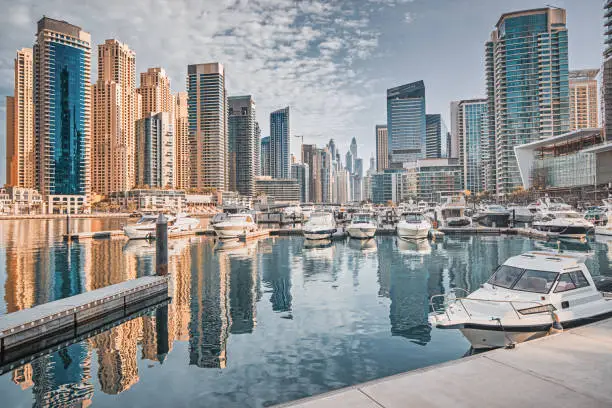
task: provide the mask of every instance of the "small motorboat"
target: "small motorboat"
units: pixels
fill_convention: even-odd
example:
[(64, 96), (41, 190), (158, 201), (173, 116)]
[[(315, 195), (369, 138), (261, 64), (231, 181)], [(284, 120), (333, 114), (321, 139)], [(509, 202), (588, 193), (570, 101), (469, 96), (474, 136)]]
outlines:
[(424, 215), (419, 212), (408, 212), (403, 215), (397, 225), (397, 236), (404, 239), (420, 239), (427, 238), (432, 227), (431, 223), (427, 219)]
[(593, 278), (584, 262), (584, 257), (561, 254), (554, 252), (529, 252), (507, 259), (481, 287), (466, 297), (458, 297), (454, 294), (433, 296), (430, 302), (432, 309), (430, 316), (430, 323), (441, 329), (459, 329), (475, 349), (504, 347), (547, 335), (550, 331), (578, 326), (612, 316), (612, 279), (604, 277)]
[(330, 239), (337, 229), (333, 213), (329, 212), (316, 212), (311, 214), (309, 221), (302, 227), (304, 237), (309, 240), (315, 240)]
[[(135, 224), (123, 226), (123, 230), (126, 236), (130, 239), (154, 239), (156, 234), (156, 223), (159, 215), (143, 215), (139, 221)], [(168, 234), (190, 231), (197, 229), (200, 225), (200, 221), (184, 213), (180, 213), (175, 216), (168, 216)]]
[(356, 213), (352, 216), (350, 224), (346, 229), (349, 237), (356, 239), (370, 239), (374, 237), (376, 233), (377, 227), (376, 223), (370, 215), (366, 213)]
[(532, 226), (536, 230), (549, 233), (552, 236), (561, 238), (584, 239), (586, 236), (595, 232), (595, 227), (591, 222), (586, 220), (578, 213), (572, 210), (556, 210), (545, 212), (540, 219), (533, 222)]
[(226, 219), (213, 225), (214, 231), (219, 238), (225, 239), (238, 238), (245, 235), (250, 232), (253, 232), (257, 230), (257, 225), (254, 221), (252, 214), (229, 214)]

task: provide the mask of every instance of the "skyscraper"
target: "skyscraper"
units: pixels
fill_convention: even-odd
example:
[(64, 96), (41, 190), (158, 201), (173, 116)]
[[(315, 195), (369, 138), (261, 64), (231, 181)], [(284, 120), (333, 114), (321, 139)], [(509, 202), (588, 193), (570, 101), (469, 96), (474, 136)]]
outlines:
[(151, 114), (141, 119), (136, 122), (136, 185), (141, 187), (146, 186), (158, 188), (170, 187), (174, 187), (174, 134), (173, 129), (174, 125), (171, 114), (167, 112), (160, 112), (155, 114)]
[(448, 157), (453, 158), (459, 158), (459, 147), (457, 133), (458, 135), (458, 109), (459, 101), (452, 101), (450, 104), (450, 116), (451, 124), (450, 139), (449, 144)]
[(605, 29), (604, 46), (604, 50), (603, 54), (604, 60), (602, 67), (602, 92), (603, 96), (602, 117), (605, 136), (608, 141), (612, 140), (612, 1), (606, 0), (604, 3), (604, 25)]
[(138, 114), (136, 110), (136, 93), (135, 54), (127, 45), (111, 38), (98, 46), (98, 80), (92, 87), (92, 175), (92, 189), (97, 193), (107, 195), (112, 192), (127, 191), (135, 186), (135, 121)]
[(291, 136), (290, 127), (290, 108), (288, 107), (275, 111), (270, 114), (270, 175), (274, 178), (290, 178), (290, 140)]
[(448, 131), (442, 119), (440, 114), (426, 114), (426, 150), (425, 154), (426, 158), (439, 158), (448, 157), (449, 143), (449, 136)]
[(140, 117), (146, 117), (152, 113), (165, 112), (172, 113), (174, 102), (170, 86), (170, 81), (164, 69), (159, 67), (149, 68), (147, 71), (140, 74), (140, 86), (137, 91), (142, 97)]
[(566, 10), (558, 8), (542, 8), (503, 14), (500, 18), (486, 46), (487, 87), (494, 87), (488, 90), (489, 96), (494, 96), (494, 111), (489, 113), (495, 120), (496, 172), (497, 194), (505, 194), (522, 185), (520, 174), (514, 152), (515, 146), (567, 132), (569, 128), (568, 42), (566, 23)]
[(588, 70), (569, 71), (570, 112), (570, 130), (573, 130), (598, 127), (598, 98), (597, 81), (598, 69), (592, 69)]
[(354, 170), (354, 161), (355, 157), (353, 157), (353, 155), (350, 150), (348, 151), (347, 152), (345, 158), (345, 166), (349, 173), (352, 174)]
[(259, 165), (257, 158), (256, 150), (259, 142), (256, 136), (256, 118), (255, 103), (252, 96), (244, 96), (228, 97), (229, 112), (228, 127), (229, 125), (228, 140), (229, 191), (236, 191), (242, 195), (249, 196), (254, 195), (256, 169)]
[(91, 135), (90, 108), (91, 98), (90, 77), (91, 39), (90, 34), (77, 27), (66, 22), (44, 17), (38, 21), (38, 30), (34, 47), (34, 93), (37, 166), (37, 185), (40, 192), (53, 203), (66, 203), (71, 202), (77, 205), (85, 204), (91, 191), (90, 168), (90, 151)]
[(191, 149), (191, 187), (196, 188), (213, 188), (221, 192), (226, 189), (228, 179), (227, 168), (227, 103), (224, 68), (220, 63), (188, 65), (187, 85), (190, 141)]
[(261, 176), (261, 129), (258, 122), (255, 122), (255, 141), (256, 145), (255, 156), (255, 176)]
[(376, 165), (377, 171), (381, 171), (389, 167), (389, 157), (388, 142), (387, 125), (376, 125)]
[(423, 80), (393, 88), (387, 90), (387, 111), (388, 143), (390, 158), (390, 167), (402, 167), (403, 163), (413, 161), (424, 157), (426, 140), (425, 86)]
[(175, 164), (175, 187), (181, 189), (188, 189), (190, 186), (190, 161), (189, 124), (187, 94), (186, 92), (178, 92), (174, 97), (174, 114), (175, 154), (174, 162)]
[(350, 147), (349, 149), (354, 159), (355, 159), (358, 157), (357, 152), (357, 144), (356, 139), (354, 136), (351, 141)]
[(321, 160), (322, 160), (321, 156), (320, 149), (317, 149), (316, 145), (308, 144), (304, 144), (302, 147), (302, 162), (309, 166), (309, 198), (311, 202), (318, 203), (322, 203), (322, 193), (321, 170), (322, 165)]
[(270, 136), (265, 137), (261, 138), (260, 147), (260, 176), (270, 176)]
[(457, 129), (459, 145), (459, 163), (462, 169), (463, 189), (466, 189), (473, 193), (477, 193), (495, 187), (487, 185), (487, 171), (493, 166), (488, 148), (488, 103), (486, 99), (475, 99), (459, 101), (458, 106), (458, 129)]
[(33, 50), (29, 48), (18, 49), (14, 64), (14, 95), (7, 97), (6, 112), (7, 168), (6, 175), (7, 185), (31, 188), (36, 188), (36, 160), (34, 136), (33, 72)]
[(291, 165), (292, 173), (292, 178), (298, 181), (300, 189), (300, 202), (305, 203), (310, 201), (309, 192), (309, 183), (310, 179), (309, 174), (309, 168), (308, 164), (302, 163), (295, 163)]

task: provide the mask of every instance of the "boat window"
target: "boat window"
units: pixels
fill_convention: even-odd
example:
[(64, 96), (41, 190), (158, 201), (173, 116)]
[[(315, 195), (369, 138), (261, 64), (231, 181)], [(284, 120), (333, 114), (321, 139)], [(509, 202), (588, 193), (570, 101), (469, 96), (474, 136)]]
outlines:
[(423, 216), (419, 214), (408, 214), (405, 216), (405, 220), (408, 222), (419, 222), (423, 220)]
[(533, 270), (525, 270), (525, 271), (519, 280), (515, 284), (512, 289), (516, 290), (539, 293), (548, 293), (552, 287), (559, 273), (554, 272)]
[(522, 269), (506, 265), (501, 265), (491, 277), (488, 281), (489, 284), (505, 288), (511, 288), (514, 283), (523, 271)]
[(558, 293), (580, 288), (589, 286), (589, 284), (583, 273), (580, 271), (576, 271), (562, 274), (556, 287), (553, 293)]

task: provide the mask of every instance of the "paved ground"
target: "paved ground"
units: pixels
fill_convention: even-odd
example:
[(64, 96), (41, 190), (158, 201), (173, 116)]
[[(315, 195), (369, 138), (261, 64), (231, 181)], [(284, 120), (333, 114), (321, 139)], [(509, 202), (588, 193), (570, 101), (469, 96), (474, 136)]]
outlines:
[(374, 408), (425, 407), (549, 407), (612, 407), (612, 387), (609, 382), (612, 377), (612, 318), (598, 323), (519, 345), (513, 350), (501, 349), (352, 387), (283, 405), (283, 407), (302, 408)]

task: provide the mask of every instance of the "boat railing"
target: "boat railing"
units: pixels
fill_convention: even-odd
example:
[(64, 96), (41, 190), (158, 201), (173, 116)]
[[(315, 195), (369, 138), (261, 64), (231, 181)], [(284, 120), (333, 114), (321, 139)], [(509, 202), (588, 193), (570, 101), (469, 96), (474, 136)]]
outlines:
[[(498, 300), (474, 298), (462, 297), (454, 297), (454, 291), (449, 294), (445, 294), (435, 295), (430, 298), (430, 303), (431, 311), (435, 314), (445, 314), (449, 320), (452, 320), (448, 312), (449, 307), (453, 304), (459, 303), (470, 320), (472, 317), (472, 312), (471, 314), (466, 305), (472, 302), (496, 304), (508, 304), (519, 320), (533, 315), (531, 314), (524, 315), (518, 311), (531, 307), (548, 306), (540, 302), (532, 301), (520, 301)], [(443, 298), (442, 305), (443, 309), (437, 308), (436, 307), (434, 300), (439, 298)], [(454, 289), (460, 289), (468, 293), (465, 289), (459, 288)], [(520, 307), (516, 307), (520, 304)]]

